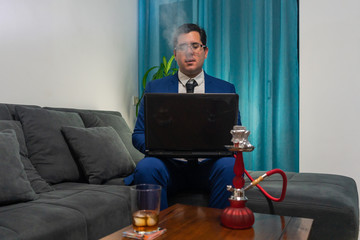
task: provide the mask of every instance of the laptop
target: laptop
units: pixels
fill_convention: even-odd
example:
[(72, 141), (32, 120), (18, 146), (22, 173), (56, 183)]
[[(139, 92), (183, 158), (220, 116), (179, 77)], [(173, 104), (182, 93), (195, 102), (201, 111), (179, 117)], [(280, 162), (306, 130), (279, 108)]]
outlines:
[(173, 93), (148, 93), (144, 95), (145, 119), (145, 136), (146, 152), (147, 156), (182, 158), (201, 158), (231, 156), (234, 154), (226, 149), (224, 145), (232, 145), (231, 140), (232, 136), (230, 132), (237, 123), (238, 111), (238, 94), (220, 94), (209, 93), (205, 94)]

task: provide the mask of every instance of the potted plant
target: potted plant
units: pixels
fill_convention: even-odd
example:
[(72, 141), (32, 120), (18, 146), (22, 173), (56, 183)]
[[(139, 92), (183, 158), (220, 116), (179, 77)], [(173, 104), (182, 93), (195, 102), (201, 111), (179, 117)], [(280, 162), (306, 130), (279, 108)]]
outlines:
[[(175, 67), (171, 68), (174, 59), (174, 55), (172, 55), (170, 59), (167, 61), (165, 57), (163, 57), (163, 62), (159, 65), (161, 66), (154, 66), (147, 70), (143, 77), (142, 82), (142, 86), (144, 90), (148, 81), (147, 80), (148, 76), (152, 70), (158, 68), (157, 72), (154, 73), (150, 81), (153, 80), (162, 78), (167, 76), (172, 75), (176, 73), (178, 69)], [(144, 95), (144, 92), (143, 92), (136, 105), (136, 116), (138, 116), (138, 111), (140, 104), (141, 101)]]

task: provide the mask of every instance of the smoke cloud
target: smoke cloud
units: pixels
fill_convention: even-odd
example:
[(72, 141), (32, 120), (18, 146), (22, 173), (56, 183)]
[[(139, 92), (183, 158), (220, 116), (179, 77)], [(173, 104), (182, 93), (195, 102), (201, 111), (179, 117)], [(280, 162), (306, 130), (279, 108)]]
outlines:
[(163, 38), (166, 39), (168, 45), (170, 49), (173, 49), (173, 37), (177, 28), (181, 25), (189, 22), (188, 19), (189, 19), (184, 9), (183, 8), (183, 3), (179, 2), (177, 2), (169, 1), (168, 3), (164, 3), (160, 9), (160, 23), (161, 29), (164, 29), (162, 33)]

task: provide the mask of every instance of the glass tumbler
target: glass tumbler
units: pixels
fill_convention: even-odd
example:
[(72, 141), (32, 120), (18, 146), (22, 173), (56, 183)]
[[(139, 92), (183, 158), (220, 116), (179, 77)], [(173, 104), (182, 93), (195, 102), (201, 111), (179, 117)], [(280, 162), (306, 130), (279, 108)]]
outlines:
[(133, 228), (135, 232), (143, 234), (147, 234), (152, 233), (158, 231), (159, 218), (161, 195), (161, 186), (153, 184), (138, 184), (130, 187), (131, 206), (132, 218), (132, 222)]

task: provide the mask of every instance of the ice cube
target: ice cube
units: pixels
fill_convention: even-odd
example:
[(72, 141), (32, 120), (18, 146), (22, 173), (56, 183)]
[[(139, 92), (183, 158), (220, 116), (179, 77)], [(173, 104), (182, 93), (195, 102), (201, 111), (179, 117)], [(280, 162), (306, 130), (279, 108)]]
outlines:
[(149, 217), (147, 219), (147, 226), (152, 226), (156, 225), (157, 222), (155, 218)]
[(134, 222), (135, 226), (141, 227), (146, 225), (146, 220), (144, 218), (140, 218), (134, 217)]

